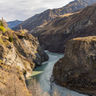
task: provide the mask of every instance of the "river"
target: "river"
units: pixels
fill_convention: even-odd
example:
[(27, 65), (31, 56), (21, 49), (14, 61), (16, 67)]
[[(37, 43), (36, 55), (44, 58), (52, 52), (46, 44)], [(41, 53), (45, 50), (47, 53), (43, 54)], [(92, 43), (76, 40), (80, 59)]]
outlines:
[[(43, 91), (48, 92), (53, 91), (51, 90), (50, 89), (50, 80), (52, 73), (54, 64), (61, 58), (65, 55), (62, 54), (52, 53), (47, 51), (46, 52), (49, 56), (49, 60), (48, 61), (43, 63), (43, 65), (35, 69), (35, 71), (42, 71), (44, 72), (36, 76), (35, 77), (37, 81), (38, 82), (39, 82), (41, 87)], [(84, 95), (74, 91), (67, 89), (63, 87), (61, 87), (55, 84), (53, 84), (53, 89), (57, 89), (61, 95), (62, 96), (86, 96), (88, 95)], [(30, 80), (29, 83), (30, 84), (31, 84)]]

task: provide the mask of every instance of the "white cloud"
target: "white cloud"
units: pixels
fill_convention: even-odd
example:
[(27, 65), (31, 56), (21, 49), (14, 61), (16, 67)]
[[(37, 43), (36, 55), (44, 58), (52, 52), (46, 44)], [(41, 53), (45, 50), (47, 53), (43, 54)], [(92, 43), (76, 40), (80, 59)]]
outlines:
[(12, 20), (18, 19), (20, 20), (24, 20), (34, 15), (35, 14), (39, 13), (47, 9), (49, 9), (61, 7), (68, 3), (69, 2), (73, 0), (0, 0), (0, 17), (4, 17), (7, 21)]

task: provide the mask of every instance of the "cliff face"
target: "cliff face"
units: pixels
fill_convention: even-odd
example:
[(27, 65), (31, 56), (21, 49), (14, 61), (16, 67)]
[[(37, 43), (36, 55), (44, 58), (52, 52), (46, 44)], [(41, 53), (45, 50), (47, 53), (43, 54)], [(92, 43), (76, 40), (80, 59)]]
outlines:
[(56, 18), (43, 27), (39, 27), (31, 31), (31, 32), (34, 36), (38, 37), (41, 45), (42, 46), (46, 49), (53, 52), (64, 52), (65, 44), (67, 41), (71, 39), (76, 37), (87, 36), (91, 36), (96, 35), (96, 17), (95, 19), (96, 15), (96, 4), (95, 3), (94, 5), (87, 7), (84, 9), (78, 12), (73, 13), (64, 15), (65, 16), (61, 16), (57, 18)]
[(23, 73), (19, 71), (21, 70), (14, 68), (16, 67), (11, 67), (7, 65), (1, 64), (0, 65), (0, 96), (31, 96), (33, 95), (29, 94), (29, 92), (26, 86), (23, 74), (21, 74)]
[(91, 36), (87, 37), (75, 38), (73, 39), (68, 41), (66, 45), (65, 54), (65, 56), (55, 64), (53, 72), (54, 79), (56, 83), (71, 89), (84, 93), (92, 95), (96, 95), (96, 36)]
[(6, 22), (2, 20), (0, 20), (0, 96), (30, 96), (30, 95), (26, 86), (25, 81), (26, 77), (31, 76), (34, 68), (41, 65), (42, 63), (43, 62), (48, 60), (48, 56), (40, 46), (38, 40), (30, 34), (28, 34), (26, 30), (20, 30), (17, 32), (14, 31), (8, 28)]
[[(46, 61), (47, 59), (48, 61), (48, 57), (47, 54), (43, 51), (39, 45), (38, 40), (31, 35), (27, 34), (28, 33), (24, 34), (20, 34), (19, 32), (14, 32), (16, 33), (12, 33), (13, 42), (8, 41), (8, 36), (3, 37), (5, 36), (4, 35), (0, 37), (2, 41), (0, 45), (0, 51), (1, 49), (0, 54), (1, 54), (0, 59), (0, 61), (1, 59), (3, 63), (7, 65), (11, 65), (15, 66), (13, 65), (20, 67), (20, 69), (25, 70), (27, 72), (27, 76), (29, 73), (31, 76), (32, 72), (32, 69), (36, 66), (40, 66), (42, 62)], [(6, 34), (7, 36), (7, 33)]]
[(66, 13), (70, 13), (75, 12), (83, 8), (87, 7), (87, 6), (92, 4), (96, 2), (96, 0), (74, 0), (74, 1), (61, 8), (55, 9), (51, 9), (53, 10), (49, 9), (41, 13), (31, 17), (31, 18), (28, 19), (23, 22), (19, 25), (18, 25), (14, 28), (12, 28), (16, 30), (20, 29), (20, 25), (22, 25), (23, 28), (29, 30), (30, 31), (38, 26), (43, 25), (44, 25), (55, 18), (55, 17), (66, 14)]

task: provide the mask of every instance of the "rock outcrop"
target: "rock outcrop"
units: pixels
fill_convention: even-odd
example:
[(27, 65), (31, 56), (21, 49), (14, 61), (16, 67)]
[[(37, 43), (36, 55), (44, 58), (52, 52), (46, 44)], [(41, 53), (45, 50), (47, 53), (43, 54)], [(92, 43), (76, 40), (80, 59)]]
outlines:
[(67, 14), (62, 17), (63, 16), (61, 16), (57, 18), (56, 18), (43, 27), (40, 27), (33, 30), (31, 32), (34, 36), (38, 37), (39, 41), (41, 45), (42, 46), (46, 49), (53, 52), (64, 52), (65, 44), (67, 41), (71, 39), (76, 37), (87, 36), (91, 36), (96, 35), (96, 17), (95, 19), (96, 15), (96, 4), (94, 4), (94, 5), (86, 7), (86, 8), (78, 12), (73, 13), (71, 14)]
[(28, 34), (26, 30), (20, 30), (16, 32), (8, 28), (8, 27), (5, 21), (4, 22), (2, 18), (2, 20), (0, 20), (0, 96), (32, 96), (29, 93), (25, 82), (26, 78), (32, 75), (32, 72), (34, 68), (41, 65), (42, 63), (43, 62), (48, 60), (48, 56), (40, 46), (38, 40), (30, 34)]
[(75, 90), (82, 93), (89, 94), (93, 96), (95, 96), (96, 94), (96, 36), (87, 36), (89, 37), (84, 37), (76, 38), (72, 39), (67, 42), (65, 52), (65, 56), (56, 63), (54, 67), (53, 72), (54, 79), (56, 83), (68, 88)]
[(0, 64), (0, 96), (32, 96), (29, 92), (26, 86), (24, 76), (21, 71), (20, 73), (20, 70), (15, 68), (16, 67), (12, 67), (4, 64)]
[(28, 33), (21, 34), (18, 32), (14, 32), (10, 35), (13, 35), (10, 37), (14, 39), (13, 40), (11, 43), (8, 38), (9, 38), (7, 32), (6, 32), (5, 36), (6, 34), (5, 38), (3, 34), (3, 36), (0, 36), (1, 41), (0, 46), (0, 61), (1, 59), (3, 63), (7, 65), (14, 65), (20, 67), (20, 69), (24, 70), (28, 73), (26, 75), (28, 76), (32, 74), (32, 68), (33, 70), (35, 66), (40, 66), (42, 62), (46, 61), (47, 59), (48, 61), (48, 57), (47, 54), (43, 51), (45, 50), (42, 50), (39, 44), (37, 39), (32, 36), (31, 34), (26, 34)]
[(16, 30), (20, 29), (20, 25), (22, 25), (23, 28), (29, 30), (30, 31), (38, 26), (44, 25), (48, 23), (48, 22), (52, 20), (58, 16), (63, 15), (67, 13), (70, 13), (75, 12), (83, 8), (87, 7), (87, 6), (92, 4), (95, 3), (96, 3), (96, 0), (75, 0), (71, 2), (65, 6), (61, 8), (55, 9), (51, 9), (53, 10), (49, 9), (41, 13), (31, 17), (31, 18), (28, 19), (23, 22), (19, 25), (18, 25), (14, 28), (12, 28)]

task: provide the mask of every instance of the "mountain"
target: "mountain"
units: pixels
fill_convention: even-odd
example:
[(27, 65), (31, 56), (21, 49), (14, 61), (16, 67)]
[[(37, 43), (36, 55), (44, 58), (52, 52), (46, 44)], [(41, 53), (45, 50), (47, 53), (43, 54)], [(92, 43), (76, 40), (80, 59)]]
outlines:
[[(49, 22), (49, 21), (54, 19), (55, 17), (66, 14), (66, 13), (70, 13), (75, 12), (81, 9), (86, 7), (87, 6), (92, 4), (96, 2), (96, 0), (75, 0), (71, 2), (65, 6), (61, 8), (50, 10), (52, 9), (49, 9), (41, 13), (31, 17), (31, 18), (28, 19), (23, 22), (21, 23), (23, 24), (21, 24), (23, 28), (29, 30), (29, 31), (32, 30), (32, 29), (38, 27), (36, 26), (44, 25)], [(16, 30), (20, 29), (20, 25), (16, 25), (18, 26), (14, 27), (14, 30)]]
[(11, 21), (7, 22), (9, 28), (12, 28), (22, 23), (24, 21), (14, 20), (16, 21)]
[(71, 14), (67, 14), (62, 17), (63, 16), (60, 16), (56, 18), (50, 22), (46, 25), (42, 27), (39, 27), (31, 31), (31, 32), (34, 36), (38, 37), (40, 43), (43, 48), (53, 52), (64, 52), (65, 44), (67, 41), (67, 40), (71, 39), (75, 37), (85, 36), (96, 35), (96, 17), (95, 19), (96, 15), (96, 4), (95, 4), (91, 6), (89, 6), (78, 12), (73, 13)]

